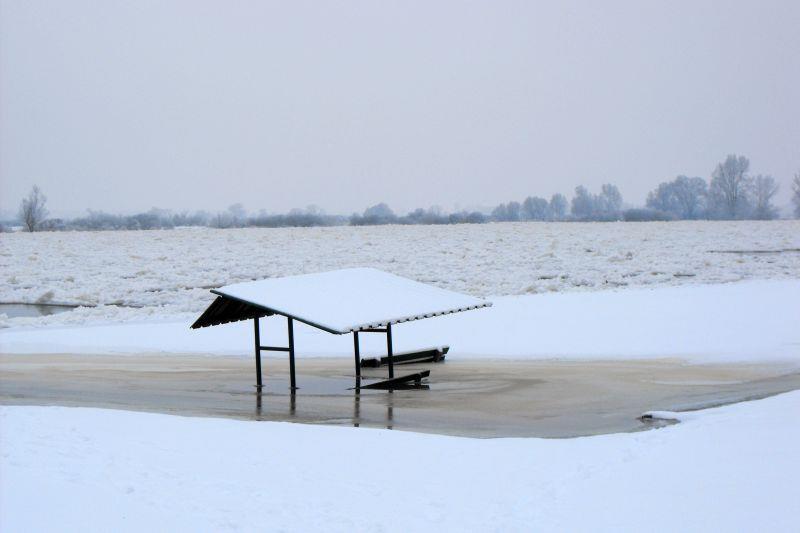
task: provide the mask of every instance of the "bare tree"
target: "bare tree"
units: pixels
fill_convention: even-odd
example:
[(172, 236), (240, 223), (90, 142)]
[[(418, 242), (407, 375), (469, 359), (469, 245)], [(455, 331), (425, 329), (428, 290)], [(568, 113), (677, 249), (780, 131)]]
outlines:
[(521, 212), (523, 220), (537, 220), (541, 221), (546, 220), (550, 217), (548, 202), (544, 198), (536, 197), (527, 197), (522, 204)]
[(563, 194), (557, 193), (551, 197), (549, 204), (549, 209), (552, 219), (557, 220), (563, 220), (566, 216), (568, 208), (568, 203), (566, 198)]
[(522, 207), (520, 203), (515, 201), (511, 201), (506, 204), (500, 204), (493, 209), (491, 216), (496, 221), (519, 221)]
[(229, 206), (227, 210), (227, 213), (231, 221), (231, 225), (235, 227), (239, 227), (243, 226), (246, 220), (246, 211), (241, 203), (236, 203)]
[(603, 184), (601, 188), (600, 201), (596, 203), (600, 204), (602, 211), (608, 214), (619, 214), (622, 208), (623, 199), (621, 194), (616, 186), (612, 184)]
[(509, 220), (514, 221), (520, 221), (521, 203), (514, 201), (510, 201), (507, 205), (507, 209)]
[(595, 212), (595, 199), (583, 185), (576, 187), (571, 203), (571, 212), (574, 217), (579, 220), (590, 220)]
[(621, 219), (622, 214), (621, 212), (623, 201), (621, 194), (616, 186), (612, 184), (603, 184), (599, 195), (589, 193), (587, 189), (583, 186), (576, 187), (575, 192), (571, 205), (571, 209), (573, 217), (578, 220), (591, 221), (609, 221)]
[(750, 205), (749, 193), (752, 181), (747, 174), (749, 167), (749, 160), (743, 156), (737, 156), (732, 154), (727, 157), (725, 161), (717, 166), (713, 173), (709, 192), (712, 205), (717, 215), (723, 218), (742, 218), (747, 215)]
[(696, 177), (691, 178), (681, 175), (671, 182), (663, 182), (653, 191), (649, 193), (646, 204), (648, 208), (672, 214), (681, 219), (695, 219), (700, 217), (704, 214), (707, 191), (707, 184), (702, 178)]
[(705, 203), (707, 195), (707, 186), (705, 180), (699, 177), (694, 177), (678, 176), (673, 183), (674, 186), (673, 191), (677, 202), (680, 207), (680, 217), (687, 219), (694, 219), (698, 218), (702, 215), (705, 208)]
[(762, 220), (769, 220), (777, 217), (777, 210), (772, 204), (772, 200), (779, 188), (773, 177), (768, 175), (759, 175), (754, 178), (753, 183), (754, 218)]
[(800, 171), (794, 175), (792, 185), (792, 189), (793, 193), (792, 197), (792, 201), (794, 204), (794, 213), (796, 218), (800, 218)]
[(27, 231), (32, 232), (36, 231), (48, 215), (48, 211), (45, 206), (47, 200), (46, 196), (42, 193), (38, 186), (34, 185), (27, 197), (22, 199), (18, 216), (23, 223)]
[(679, 214), (680, 208), (675, 193), (675, 182), (661, 182), (657, 188), (649, 193), (646, 200), (646, 205), (649, 209), (667, 213)]

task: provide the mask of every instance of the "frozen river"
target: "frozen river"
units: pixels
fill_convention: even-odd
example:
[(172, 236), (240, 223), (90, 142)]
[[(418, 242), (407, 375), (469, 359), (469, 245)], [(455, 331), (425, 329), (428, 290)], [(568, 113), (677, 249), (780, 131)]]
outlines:
[(200, 311), (208, 302), (208, 288), (241, 281), (358, 266), (371, 266), (434, 285), (479, 296), (515, 295), (554, 291), (582, 291), (626, 287), (728, 282), (751, 279), (800, 278), (800, 220), (777, 221), (634, 223), (501, 223), (448, 226), (403, 226), (213, 230), (205, 227), (157, 231), (79, 232), (0, 234), (0, 302), (53, 303), (105, 306), (46, 317), (6, 319), (5, 325), (35, 325), (133, 319)]

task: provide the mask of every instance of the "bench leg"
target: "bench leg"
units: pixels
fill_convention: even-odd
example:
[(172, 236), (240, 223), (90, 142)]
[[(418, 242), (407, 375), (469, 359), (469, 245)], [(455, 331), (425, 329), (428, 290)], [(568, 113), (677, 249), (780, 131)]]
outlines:
[(260, 335), (259, 322), (259, 318), (254, 318), (254, 330), (255, 352), (256, 373), (257, 383), (257, 388), (260, 392), (263, 386), (262, 380), (261, 361)]
[(387, 340), (387, 351), (388, 365), (389, 377), (390, 379), (394, 378), (393, 357), (392, 335), (391, 328), (391, 324), (388, 324), (386, 328)]
[(359, 334), (357, 331), (353, 332), (354, 346), (355, 371), (356, 381), (356, 388), (359, 389), (361, 385), (361, 366), (360, 355)]
[(290, 387), (292, 395), (297, 388), (296, 384), (295, 367), (295, 354), (294, 345), (293, 322), (293, 318), (288, 318), (288, 334), (289, 352), (290, 374)]

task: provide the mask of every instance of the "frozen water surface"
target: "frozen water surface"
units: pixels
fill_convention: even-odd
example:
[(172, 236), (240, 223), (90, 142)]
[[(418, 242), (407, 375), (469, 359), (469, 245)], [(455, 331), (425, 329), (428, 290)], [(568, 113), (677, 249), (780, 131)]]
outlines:
[(45, 316), (72, 310), (75, 306), (62, 305), (40, 304), (12, 303), (0, 303), (0, 315), (5, 315), (8, 317), (32, 317)]
[(216, 230), (196, 228), (157, 231), (3, 234), (0, 238), (0, 301), (55, 303), (100, 306), (48, 317), (5, 319), (4, 325), (37, 325), (137, 319), (201, 311), (210, 301), (209, 289), (243, 281), (353, 267), (372, 267), (440, 287), (480, 297), (559, 291), (583, 291), (623, 287), (718, 283), (752, 279), (800, 278), (800, 220), (723, 222), (695, 221), (661, 223), (502, 223), (450, 226), (403, 226)]

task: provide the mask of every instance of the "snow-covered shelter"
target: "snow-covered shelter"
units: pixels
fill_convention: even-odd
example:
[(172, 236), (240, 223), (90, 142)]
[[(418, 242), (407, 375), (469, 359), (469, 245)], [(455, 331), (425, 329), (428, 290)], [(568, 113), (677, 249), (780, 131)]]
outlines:
[[(234, 284), (211, 290), (217, 297), (190, 328), (198, 328), (252, 319), (254, 324), (254, 334), (257, 387), (262, 388), (261, 351), (280, 351), (289, 353), (291, 391), (296, 390), (294, 333), (293, 324), (295, 320), (335, 335), (353, 333), (356, 376), (356, 387), (360, 386), (361, 366), (360, 361), (359, 332), (386, 333), (389, 379), (394, 378), (392, 335), (392, 325), (404, 322), (491, 306), (491, 302), (424, 284), (371, 268), (353, 268), (326, 272), (260, 280)], [(288, 326), (288, 346), (261, 346), (259, 319), (274, 315), (286, 317)]]

